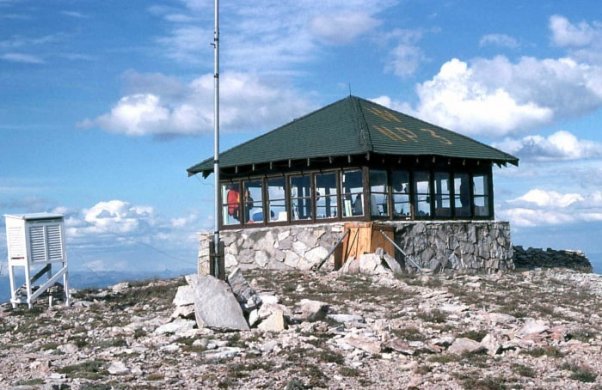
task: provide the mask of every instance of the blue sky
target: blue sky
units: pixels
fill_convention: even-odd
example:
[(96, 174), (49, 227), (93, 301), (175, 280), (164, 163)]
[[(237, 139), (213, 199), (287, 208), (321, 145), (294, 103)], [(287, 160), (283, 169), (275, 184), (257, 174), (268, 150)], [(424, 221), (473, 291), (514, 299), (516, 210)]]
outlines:
[[(496, 217), (511, 221), (515, 245), (581, 249), (602, 264), (602, 244), (598, 238), (602, 225), (602, 71), (602, 8), (597, 1), (437, 1), (431, 0), (221, 1), (222, 150), (353, 93), (496, 146), (521, 158), (520, 167), (495, 170)], [(213, 181), (187, 177), (184, 169), (212, 155), (212, 64), (213, 2), (204, 0), (125, 1), (59, 0), (0, 0), (0, 214), (47, 211), (62, 212), (67, 218), (71, 267), (79, 270), (158, 270), (194, 267), (197, 247), (196, 232), (212, 228)], [(5, 253), (4, 227), (0, 225), (0, 253)]]

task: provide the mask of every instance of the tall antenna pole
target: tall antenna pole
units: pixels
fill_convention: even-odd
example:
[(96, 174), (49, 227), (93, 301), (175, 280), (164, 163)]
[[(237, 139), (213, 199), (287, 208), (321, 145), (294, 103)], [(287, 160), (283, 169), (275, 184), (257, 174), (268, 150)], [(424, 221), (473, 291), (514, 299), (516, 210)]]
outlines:
[(214, 52), (214, 166), (213, 170), (214, 174), (215, 188), (214, 227), (214, 258), (209, 260), (214, 262), (214, 276), (219, 278), (220, 273), (219, 266), (220, 243), (219, 224), (219, 208), (220, 190), (219, 153), (219, 67), (219, 0), (214, 0), (214, 38), (213, 42)]

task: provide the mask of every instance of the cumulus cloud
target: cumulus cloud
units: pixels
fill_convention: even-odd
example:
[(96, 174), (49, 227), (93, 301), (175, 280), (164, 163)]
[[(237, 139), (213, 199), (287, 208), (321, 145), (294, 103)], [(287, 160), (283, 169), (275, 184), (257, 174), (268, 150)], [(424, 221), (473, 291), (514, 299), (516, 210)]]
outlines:
[[(154, 225), (154, 211), (152, 207), (144, 206), (135, 206), (120, 200), (111, 200), (97, 203), (90, 208), (69, 216), (66, 221), (67, 233), (74, 238), (85, 236), (95, 236), (128, 237), (142, 234), (147, 231)], [(55, 212), (66, 213), (69, 211), (63, 208)]]
[[(497, 138), (525, 132), (557, 121), (590, 113), (602, 107), (602, 24), (595, 22), (590, 24), (583, 22), (576, 25), (570, 23), (566, 18), (555, 16), (550, 19), (550, 28), (553, 33), (555, 43), (567, 49), (566, 56), (555, 58), (522, 57), (515, 61), (501, 55), (491, 58), (477, 58), (467, 61), (454, 58), (444, 63), (432, 78), (416, 85), (418, 102), (410, 108), (409, 113), (448, 128), (472, 135), (484, 135)], [(508, 37), (494, 34), (483, 38), (481, 44), (504, 43), (513, 43)], [(391, 100), (392, 106), (403, 106), (405, 104)]]
[(571, 224), (596, 221), (602, 221), (602, 191), (596, 191), (585, 193), (562, 193), (557, 191), (534, 188), (523, 195), (508, 201), (498, 213), (501, 218), (508, 220), (516, 226), (529, 227), (535, 227), (548, 225)]
[(585, 199), (581, 194), (575, 193), (568, 193), (562, 194), (555, 191), (547, 191), (540, 189), (532, 189), (525, 194), (509, 202), (513, 203), (516, 202), (522, 202), (531, 203), (541, 207), (565, 208), (575, 203), (584, 201)]
[[(126, 77), (130, 82), (131, 93), (121, 98), (109, 112), (94, 119), (87, 119), (80, 122), (79, 127), (99, 127), (112, 132), (133, 136), (150, 135), (164, 136), (177, 135), (188, 135), (213, 131), (213, 74), (206, 74), (186, 84), (172, 78), (159, 74), (140, 74), (129, 71)], [(290, 120), (296, 116), (307, 111), (312, 106), (306, 99), (298, 97), (293, 89), (267, 81), (256, 75), (240, 73), (224, 73), (220, 86), (220, 125), (225, 131), (260, 129), (267, 130), (271, 126)]]
[(517, 48), (520, 46), (518, 41), (514, 38), (508, 35), (504, 34), (487, 34), (482, 37), (479, 42), (479, 46), (483, 47), (486, 46), (494, 46), (510, 48), (512, 49)]
[(584, 21), (577, 24), (572, 24), (567, 18), (560, 15), (552, 15), (549, 20), (549, 27), (552, 33), (552, 40), (556, 45), (564, 47), (577, 47), (590, 45), (596, 41), (602, 39), (602, 24), (598, 22), (594, 22), (591, 24)]
[(518, 139), (507, 138), (503, 141), (494, 145), (496, 147), (522, 158), (540, 161), (565, 160), (575, 160), (589, 158), (597, 158), (602, 157), (602, 143), (586, 140), (581, 140), (571, 133), (566, 131), (558, 131), (547, 137), (537, 135), (528, 136)]
[(494, 137), (501, 137), (526, 131), (564, 118), (575, 117), (602, 107), (602, 66), (578, 62), (570, 58), (548, 59), (541, 60), (531, 57), (524, 57), (514, 63), (504, 56), (498, 56), (491, 59), (477, 59), (469, 63), (456, 59), (448, 60), (433, 78), (417, 85), (416, 89), (419, 100), (411, 112), (416, 116), (454, 130), (473, 135), (482, 134)]
[[(449, 128), (459, 130), (471, 134), (485, 132), (495, 135), (502, 135), (514, 132), (523, 127), (530, 127), (550, 121), (553, 116), (553, 111), (548, 107), (541, 105), (530, 99), (519, 99), (511, 94), (502, 83), (496, 83), (492, 73), (493, 67), (491, 63), (481, 64), (471, 67), (466, 63), (457, 59), (452, 59), (443, 65), (437, 75), (433, 79), (417, 85), (417, 92), (420, 102), (416, 110), (417, 116)], [(508, 61), (504, 59), (502, 63)]]
[(194, 241), (199, 222), (198, 215), (194, 213), (181, 217), (168, 218), (161, 215), (151, 206), (135, 205), (123, 200), (111, 200), (98, 202), (89, 208), (78, 210), (72, 210), (65, 208), (57, 208), (52, 211), (65, 215), (66, 232), (70, 243), (77, 247), (98, 248), (142, 244), (153, 244), (171, 247), (176, 247), (184, 243), (189, 244)]

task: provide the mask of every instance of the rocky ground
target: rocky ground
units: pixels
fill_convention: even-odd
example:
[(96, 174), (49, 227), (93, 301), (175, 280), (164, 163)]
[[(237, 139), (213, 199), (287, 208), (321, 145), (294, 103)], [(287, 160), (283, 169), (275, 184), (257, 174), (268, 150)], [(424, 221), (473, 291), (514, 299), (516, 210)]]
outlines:
[[(536, 269), (489, 275), (379, 276), (245, 271), (245, 277), (258, 292), (276, 296), (285, 307), (289, 323), (286, 330), (273, 332), (256, 329), (240, 332), (221, 332), (193, 327), (195, 321), (171, 318), (175, 308), (172, 303), (178, 287), (186, 284), (185, 278), (117, 285), (105, 290), (88, 290), (75, 293), (72, 307), (56, 306), (49, 310), (41, 301), (31, 310), (0, 305), (0, 388), (99, 389), (235, 388), (298, 389), (312, 388), (435, 389), (500, 389), (509, 388), (568, 389), (602, 389), (602, 276), (561, 269)], [(304, 298), (328, 304), (327, 316), (312, 321), (298, 314), (298, 305)]]

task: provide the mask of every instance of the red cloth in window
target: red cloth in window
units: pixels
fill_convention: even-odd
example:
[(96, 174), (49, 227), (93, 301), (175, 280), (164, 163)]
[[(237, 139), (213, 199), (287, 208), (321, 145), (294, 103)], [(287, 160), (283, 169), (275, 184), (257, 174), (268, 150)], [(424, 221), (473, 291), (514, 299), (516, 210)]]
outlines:
[(235, 189), (232, 188), (228, 191), (227, 196), (228, 214), (237, 218), (238, 219), (239, 202), (240, 198), (239, 192)]

